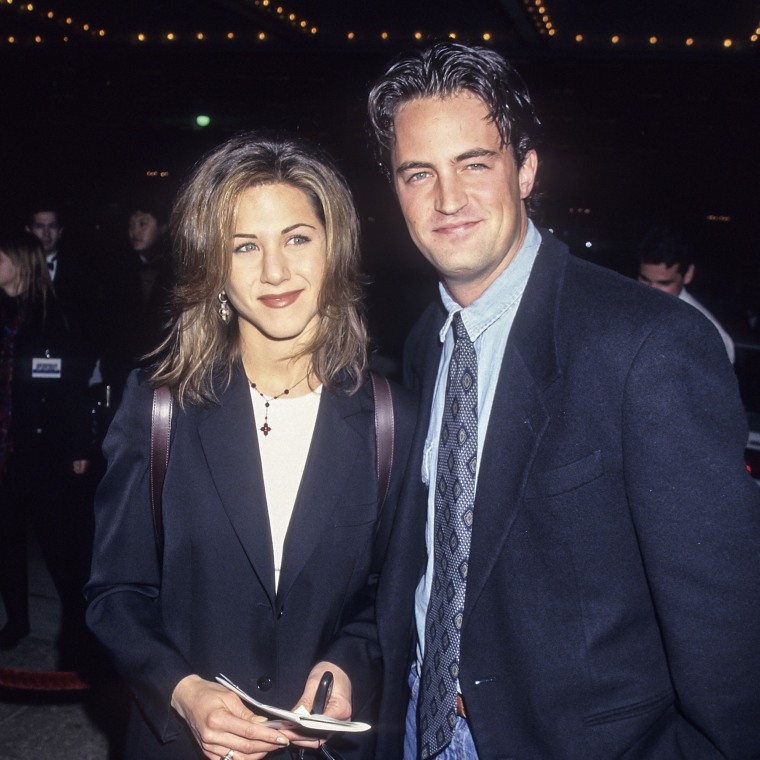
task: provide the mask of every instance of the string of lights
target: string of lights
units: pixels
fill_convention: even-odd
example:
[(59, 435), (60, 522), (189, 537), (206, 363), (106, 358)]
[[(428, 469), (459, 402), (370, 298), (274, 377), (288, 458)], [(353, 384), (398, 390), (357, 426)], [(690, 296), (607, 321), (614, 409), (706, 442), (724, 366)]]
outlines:
[[(225, 32), (164, 30), (159, 32), (133, 31), (117, 35), (109, 32), (102, 26), (58, 13), (54, 10), (40, 7), (39, 2), (23, 2), (19, 0), (0, 0), (0, 9), (15, 10), (19, 17), (33, 18), (44, 31), (9, 33), (0, 34), (0, 45), (41, 45), (47, 43), (69, 43), (79, 40), (125, 41), (137, 45), (153, 44), (228, 43), (267, 43), (273, 36), (263, 29), (242, 32), (232, 30)], [(595, 49), (622, 48), (637, 50), (656, 48), (666, 50), (678, 49), (742, 51), (755, 46), (760, 36), (760, 24), (749, 34), (743, 36), (707, 39), (689, 36), (681, 39), (656, 35), (642, 36), (618, 34), (561, 33), (553, 21), (546, 0), (522, 0), (525, 12), (539, 35), (557, 44), (573, 44)], [(332, 40), (341, 39), (347, 44), (372, 44), (412, 42), (423, 42), (440, 37), (440, 33), (420, 29), (402, 34), (388, 30), (371, 31), (350, 29), (342, 32), (333, 31), (328, 34)], [(284, 31), (301, 33), (311, 37), (317, 37), (324, 33), (317, 25), (276, 0), (247, 0), (249, 4), (281, 25)], [(485, 44), (501, 42), (506, 37), (495, 30), (485, 30), (474, 35), (469, 33), (468, 38), (476, 37)], [(460, 33), (452, 30), (447, 35), (452, 39), (460, 38)]]

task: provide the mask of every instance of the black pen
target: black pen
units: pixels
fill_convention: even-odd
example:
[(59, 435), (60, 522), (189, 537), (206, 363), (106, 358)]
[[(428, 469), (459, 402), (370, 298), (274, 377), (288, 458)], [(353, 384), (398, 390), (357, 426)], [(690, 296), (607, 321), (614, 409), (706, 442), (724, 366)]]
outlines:
[[(333, 675), (331, 671), (325, 671), (322, 676), (314, 697), (311, 714), (323, 714), (331, 693), (333, 684)], [(302, 747), (298, 752), (297, 756), (298, 760), (304, 760), (305, 755), (305, 751)]]
[(331, 671), (325, 671), (323, 674), (315, 694), (312, 710), (312, 714), (324, 714), (326, 706), (331, 694), (333, 683), (333, 675)]

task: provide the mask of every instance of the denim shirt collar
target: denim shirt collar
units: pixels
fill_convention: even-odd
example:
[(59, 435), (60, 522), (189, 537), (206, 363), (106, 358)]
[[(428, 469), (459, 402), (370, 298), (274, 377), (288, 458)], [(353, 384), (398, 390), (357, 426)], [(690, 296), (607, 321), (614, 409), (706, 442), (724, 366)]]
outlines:
[(463, 307), (454, 300), (443, 285), (439, 282), (439, 290), (443, 304), (448, 314), (439, 334), (440, 340), (444, 342), (454, 316), (458, 312), (462, 311), (462, 319), (473, 344), (486, 329), (496, 321), (520, 299), (541, 242), (541, 236), (532, 221), (528, 220), (526, 235), (522, 245), (513, 260), (480, 297), (467, 307)]

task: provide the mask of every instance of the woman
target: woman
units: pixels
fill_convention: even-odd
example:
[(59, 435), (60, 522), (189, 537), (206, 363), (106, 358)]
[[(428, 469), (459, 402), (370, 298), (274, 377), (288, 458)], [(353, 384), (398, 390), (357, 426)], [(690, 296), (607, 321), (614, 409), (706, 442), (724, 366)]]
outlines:
[(168, 226), (162, 204), (141, 196), (140, 202), (133, 202), (125, 225), (124, 246), (120, 244), (106, 265), (102, 284), (104, 307), (107, 317), (102, 326), (100, 342), (102, 346), (100, 369), (104, 384), (101, 390), (101, 402), (108, 401), (112, 408), (118, 406), (128, 374), (134, 367), (145, 367), (150, 362), (146, 358), (165, 337), (169, 313), (169, 296), (173, 283), (173, 277), (167, 242)]
[(47, 263), (39, 240), (29, 232), (0, 232), (0, 588), (8, 619), (0, 634), (0, 649), (13, 649), (29, 632), (27, 549), (27, 522), (32, 524), (63, 607), (63, 622), (60, 640), (60, 666), (68, 670), (79, 666), (77, 647), (84, 630), (84, 607), (81, 591), (87, 576), (87, 512), (75, 496), (75, 481), (86, 472), (90, 452), (86, 398), (87, 364), (52, 289)]
[[(92, 575), (87, 589), (89, 625), (107, 647), (133, 690), (140, 710), (132, 713), (128, 735), (128, 758), (262, 758), (269, 752), (289, 758), (289, 734), (266, 725), (213, 678), (221, 672), (263, 703), (289, 708), (300, 698), (308, 674), (338, 630), (366, 600), (382, 555), (414, 420), (414, 407), (394, 388), (396, 457), (386, 506), (379, 515), (372, 389), (366, 377), (366, 333), (361, 307), (357, 217), (348, 188), (328, 158), (306, 143), (251, 134), (233, 138), (202, 161), (178, 197), (172, 219), (177, 284), (174, 295), (176, 317), (151, 377), (132, 375), (104, 446), (109, 463), (96, 503), (97, 526)], [(149, 488), (152, 388), (169, 385), (177, 406), (163, 496), (164, 549), (159, 561), (154, 539)], [(345, 652), (339, 664), (365, 660), (368, 676), (353, 692), (353, 717), (371, 722), (376, 651)], [(371, 756), (373, 736), (352, 734), (330, 740), (346, 759)]]

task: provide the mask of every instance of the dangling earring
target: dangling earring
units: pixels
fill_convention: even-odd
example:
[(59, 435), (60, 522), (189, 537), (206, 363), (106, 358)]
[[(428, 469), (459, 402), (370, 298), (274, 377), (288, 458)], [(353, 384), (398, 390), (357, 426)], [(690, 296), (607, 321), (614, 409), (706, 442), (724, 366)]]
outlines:
[(218, 311), (220, 317), (225, 324), (229, 324), (232, 314), (227, 295), (225, 291), (221, 291), (218, 295), (218, 302), (219, 300)]

